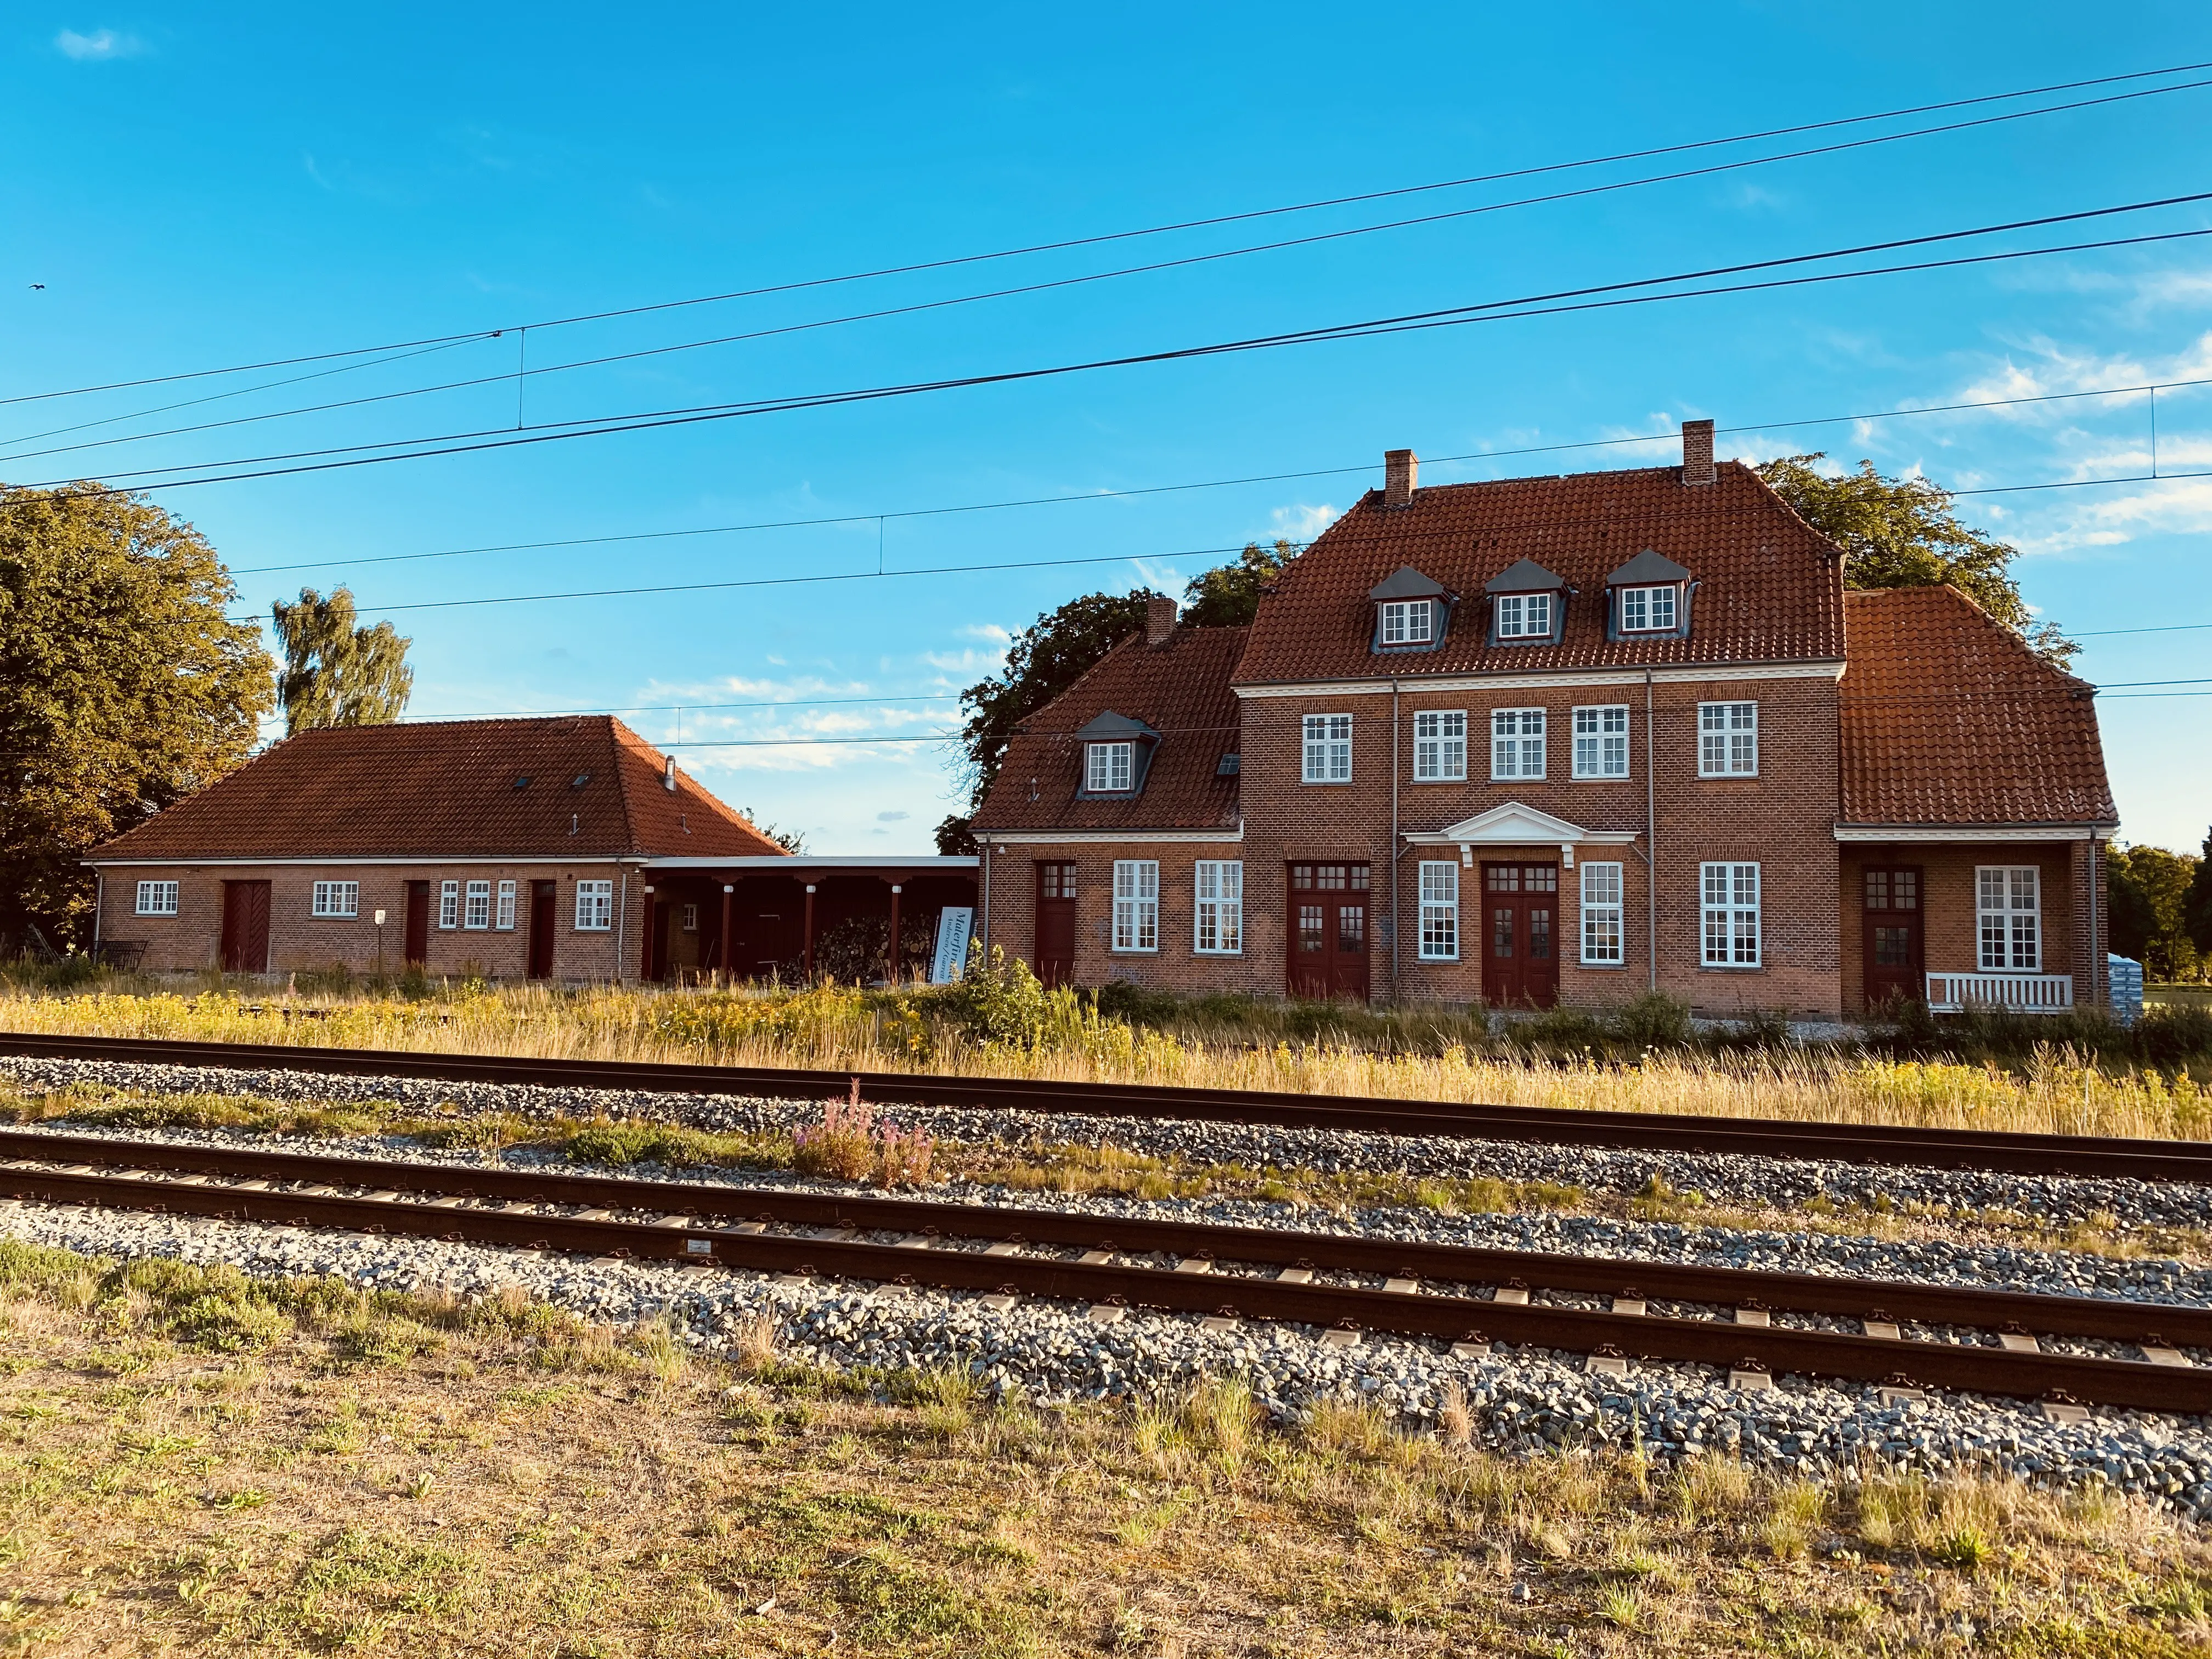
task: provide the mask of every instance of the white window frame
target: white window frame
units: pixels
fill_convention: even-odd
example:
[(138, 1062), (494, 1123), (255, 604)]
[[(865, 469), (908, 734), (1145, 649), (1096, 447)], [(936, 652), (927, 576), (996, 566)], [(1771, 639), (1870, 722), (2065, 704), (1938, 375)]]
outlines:
[(460, 883), (456, 880), (441, 880), (440, 886), (438, 928), (441, 931), (455, 930), (460, 924)]
[[(1619, 630), (1623, 633), (1671, 633), (1677, 629), (1679, 615), (1676, 586), (1673, 584), (1623, 588), (1620, 592)], [(1656, 619), (1663, 608), (1665, 621)], [(1632, 620), (1632, 614), (1640, 614), (1642, 620)]]
[(700, 906), (696, 901), (682, 904), (680, 915), (680, 932), (694, 933), (700, 932)]
[(1630, 776), (1630, 711), (1627, 705), (1576, 706), (1572, 710), (1572, 777), (1580, 780), (1623, 781)]
[(1414, 715), (1414, 744), (1413, 778), (1415, 781), (1464, 781), (1467, 776), (1467, 710), (1418, 710)]
[(493, 927), (495, 931), (514, 931), (516, 925), (517, 883), (514, 880), (501, 880), (497, 884), (495, 912)]
[(1127, 793), (1133, 788), (1135, 744), (1132, 741), (1096, 742), (1086, 744), (1085, 791), (1090, 794)]
[(1352, 781), (1352, 716), (1348, 714), (1306, 714), (1304, 718), (1302, 781), (1307, 784), (1349, 784)]
[(1698, 776), (1708, 777), (1758, 776), (1758, 702), (1715, 702), (1698, 704)]
[(1381, 608), (1381, 643), (1387, 647), (1401, 647), (1431, 643), (1434, 639), (1434, 602), (1425, 599), (1384, 602)]
[(575, 883), (574, 932), (605, 932), (612, 930), (613, 883), (611, 878), (580, 879)]
[(1710, 861), (1700, 865), (1701, 965), (1709, 968), (1755, 968), (1762, 966), (1761, 886), (1760, 866), (1756, 862)]
[(2043, 933), (2040, 911), (2040, 867), (2034, 866), (1976, 866), (1978, 961), (1981, 973), (2041, 973)]
[(488, 931), (491, 922), (491, 884), (489, 879), (471, 879), (465, 883), (462, 926), (467, 931)]
[(311, 917), (325, 919), (356, 919), (358, 915), (359, 882), (318, 879), (313, 883), (311, 896)]
[(1547, 591), (1496, 597), (1495, 630), (1498, 640), (1548, 640), (1553, 633), (1557, 594)]
[(1547, 774), (1547, 711), (1540, 707), (1492, 709), (1492, 781), (1542, 781)]
[(149, 880), (137, 883), (136, 915), (175, 917), (179, 913), (179, 883), (173, 880)]
[(1242, 954), (1242, 862), (1232, 860), (1196, 860), (1194, 871), (1194, 909), (1193, 948), (1195, 954), (1229, 956)]
[(1417, 892), (1419, 896), (1418, 959), (1425, 962), (1455, 962), (1460, 957), (1459, 880), (1460, 866), (1455, 861), (1419, 861), (1417, 872)]
[(1580, 867), (1581, 962), (1592, 966), (1625, 966), (1624, 865), (1617, 862), (1583, 863)]
[(1114, 865), (1112, 915), (1112, 951), (1118, 953), (1157, 953), (1158, 950), (1158, 861), (1147, 860), (1116, 860)]

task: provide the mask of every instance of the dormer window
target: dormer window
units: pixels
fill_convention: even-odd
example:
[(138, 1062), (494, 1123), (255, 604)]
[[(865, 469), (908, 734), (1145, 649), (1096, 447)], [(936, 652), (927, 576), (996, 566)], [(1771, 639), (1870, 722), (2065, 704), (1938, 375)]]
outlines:
[(1535, 636), (1548, 638), (1553, 631), (1552, 611), (1553, 596), (1547, 592), (1523, 596), (1501, 596), (1497, 601), (1497, 633), (1501, 639), (1522, 639)]
[(1435, 649), (1444, 635), (1452, 598), (1440, 583), (1408, 567), (1402, 567), (1368, 592), (1376, 612), (1371, 647), (1377, 652), (1423, 652)]
[(1684, 637), (1688, 634), (1690, 601), (1696, 586), (1689, 569), (1648, 548), (1608, 575), (1608, 636), (1615, 640)]
[(1133, 796), (1142, 792), (1152, 757), (1161, 739), (1159, 732), (1141, 721), (1109, 710), (1100, 714), (1074, 734), (1081, 744), (1079, 797), (1104, 798)]
[(1397, 601), (1382, 604), (1381, 617), (1381, 643), (1385, 646), (1404, 646), (1431, 643), (1434, 639), (1433, 602), (1427, 599)]
[(1564, 579), (1525, 557), (1506, 569), (1485, 586), (1492, 605), (1491, 643), (1494, 645), (1554, 644), (1560, 638), (1567, 588)]
[(1097, 794), (1128, 793), (1133, 788), (1135, 744), (1132, 742), (1094, 742), (1086, 745), (1086, 793)]
[(1625, 633), (1672, 632), (1676, 626), (1676, 588), (1670, 585), (1621, 589), (1619, 596), (1620, 630)]

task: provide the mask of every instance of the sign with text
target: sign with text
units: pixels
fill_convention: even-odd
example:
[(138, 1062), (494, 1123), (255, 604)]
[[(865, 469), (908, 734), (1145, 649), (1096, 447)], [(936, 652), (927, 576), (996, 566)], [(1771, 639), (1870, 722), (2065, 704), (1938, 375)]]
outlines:
[(969, 951), (974, 912), (969, 907), (947, 907), (940, 910), (930, 982), (933, 984), (948, 984), (963, 977)]

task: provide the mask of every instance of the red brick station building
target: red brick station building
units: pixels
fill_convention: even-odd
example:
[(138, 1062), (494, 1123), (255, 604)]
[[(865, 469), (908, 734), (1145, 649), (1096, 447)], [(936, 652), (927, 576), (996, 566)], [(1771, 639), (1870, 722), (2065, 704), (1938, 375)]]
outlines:
[(1763, 1009), (1835, 1019), (1899, 996), (2048, 1012), (2106, 1000), (2101, 843), (2118, 828), (2088, 684), (2051, 667), (1950, 587), (1846, 592), (1843, 555), (1741, 464), (1714, 464), (1711, 422), (1686, 423), (1680, 466), (1420, 488), (1411, 452), (1389, 452), (1384, 489), (1369, 493), (1290, 567), (1248, 628), (1180, 628), (1172, 600), (1016, 735), (975, 824), (981, 859), (793, 857), (611, 717), (494, 720), (308, 732), (94, 851), (102, 946), (151, 970), (425, 969), (575, 981), (811, 976), (822, 943), (855, 917), (893, 933), (967, 906), (978, 934), (1059, 983), (1125, 980), (1183, 991), (1521, 1006), (1615, 1003), (1656, 988), (1713, 1015)]
[(1389, 452), (1385, 481), (1327, 531), (1264, 597), (1249, 629), (1179, 628), (1172, 601), (1018, 733), (975, 824), (984, 858), (982, 935), (1059, 981), (1126, 980), (1179, 990), (1541, 1006), (1617, 1002), (1656, 988), (1713, 1015), (1762, 1009), (1835, 1019), (1899, 996), (2049, 1012), (2106, 998), (2101, 844), (2118, 828), (2088, 684), (2051, 667), (1951, 587), (1847, 592), (1842, 554), (1743, 465), (1714, 463), (1711, 422), (1686, 423), (1680, 466), (1420, 488), (1412, 453)]

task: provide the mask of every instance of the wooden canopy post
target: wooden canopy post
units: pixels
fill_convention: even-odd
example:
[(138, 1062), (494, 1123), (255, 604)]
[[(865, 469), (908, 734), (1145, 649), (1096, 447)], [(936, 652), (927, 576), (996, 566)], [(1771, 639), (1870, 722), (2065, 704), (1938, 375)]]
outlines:
[(902, 883), (893, 880), (890, 884), (889, 936), (886, 983), (896, 989), (900, 972), (900, 920)]
[(733, 920), (733, 884), (726, 883), (721, 885), (720, 928), (719, 951), (720, 959), (719, 968), (725, 983), (734, 984)]
[(805, 890), (803, 923), (804, 952), (804, 971), (806, 981), (811, 984), (813, 981), (815, 969), (814, 904), (815, 884), (805, 884)]
[(642, 923), (641, 929), (641, 964), (639, 976), (641, 981), (653, 979), (655, 923), (654, 884), (645, 884), (642, 890), (644, 896)]

